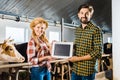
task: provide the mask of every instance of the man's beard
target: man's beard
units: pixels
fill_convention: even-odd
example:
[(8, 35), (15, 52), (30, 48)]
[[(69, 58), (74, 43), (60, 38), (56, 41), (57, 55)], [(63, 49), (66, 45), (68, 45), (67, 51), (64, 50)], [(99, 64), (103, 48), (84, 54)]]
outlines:
[(80, 20), (81, 23), (86, 24), (89, 22), (87, 18), (84, 19), (86, 20), (82, 20), (82, 17)]

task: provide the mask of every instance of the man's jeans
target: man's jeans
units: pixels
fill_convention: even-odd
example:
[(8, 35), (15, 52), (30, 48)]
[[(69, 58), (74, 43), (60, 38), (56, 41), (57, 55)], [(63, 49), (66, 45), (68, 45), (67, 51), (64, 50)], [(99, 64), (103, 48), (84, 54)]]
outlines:
[(95, 76), (95, 73), (88, 76), (80, 76), (76, 75), (73, 71), (71, 75), (71, 80), (94, 80)]

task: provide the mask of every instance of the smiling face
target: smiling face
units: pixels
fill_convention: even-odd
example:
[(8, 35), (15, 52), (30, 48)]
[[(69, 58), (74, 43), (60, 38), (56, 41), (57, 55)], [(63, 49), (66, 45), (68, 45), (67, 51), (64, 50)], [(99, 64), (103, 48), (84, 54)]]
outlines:
[(32, 37), (35, 39), (40, 38), (44, 38), (45, 34), (45, 30), (48, 28), (48, 24), (47, 21), (42, 18), (37, 18), (33, 19), (34, 20), (30, 23), (30, 27), (32, 31)]
[(41, 23), (40, 23), (36, 25), (33, 29), (37, 37), (39, 37), (43, 34), (45, 33), (46, 25), (47, 24)]
[(78, 16), (81, 22), (81, 23), (86, 24), (89, 22), (92, 16), (92, 15), (88, 8), (83, 8), (78, 12)]

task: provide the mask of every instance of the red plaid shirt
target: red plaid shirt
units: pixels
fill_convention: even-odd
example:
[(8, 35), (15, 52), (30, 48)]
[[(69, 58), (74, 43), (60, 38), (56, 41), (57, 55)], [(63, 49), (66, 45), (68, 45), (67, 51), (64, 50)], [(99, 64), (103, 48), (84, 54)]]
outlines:
[(50, 53), (49, 49), (46, 44), (47, 43), (42, 42), (44, 41), (39, 40), (41, 49), (37, 51), (36, 50), (35, 43), (33, 39), (31, 38), (29, 42), (28, 41), (27, 54), (28, 58), (28, 62), (33, 63), (31, 64), (35, 67), (42, 66), (46, 66), (50, 71), (51, 66), (49, 61), (47, 60), (43, 60), (45, 61), (38, 62), (38, 58), (50, 55)]

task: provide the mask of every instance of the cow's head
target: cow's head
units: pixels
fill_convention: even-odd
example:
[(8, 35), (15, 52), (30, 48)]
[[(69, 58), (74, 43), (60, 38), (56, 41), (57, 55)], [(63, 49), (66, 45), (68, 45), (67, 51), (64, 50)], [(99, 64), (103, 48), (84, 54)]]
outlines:
[[(6, 39), (8, 40), (4, 40), (4, 42), (0, 44), (0, 57), (2, 61), (15, 62), (23, 62), (25, 59), (16, 49), (14, 45), (15, 44), (10, 43), (14, 40), (10, 40), (10, 38)], [(9, 60), (8, 61), (8, 59), (9, 59)]]

